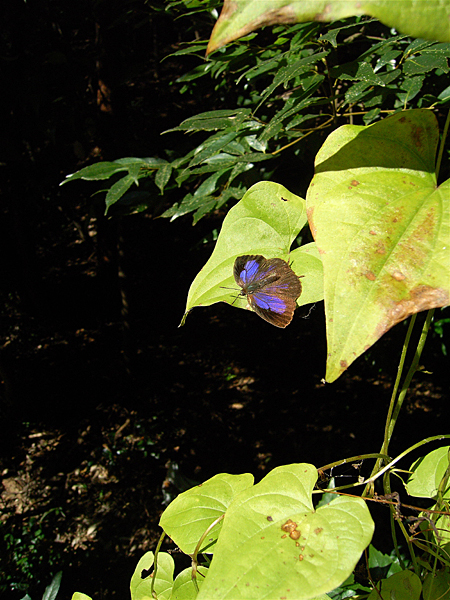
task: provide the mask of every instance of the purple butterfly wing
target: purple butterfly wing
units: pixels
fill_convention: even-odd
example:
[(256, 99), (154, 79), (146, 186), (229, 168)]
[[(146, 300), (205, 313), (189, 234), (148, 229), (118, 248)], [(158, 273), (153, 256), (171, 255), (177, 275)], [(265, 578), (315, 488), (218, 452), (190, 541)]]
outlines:
[(241, 295), (247, 295), (250, 306), (261, 318), (274, 325), (283, 328), (291, 322), (296, 306), (296, 300), (300, 296), (302, 288), (299, 278), (285, 261), (281, 259), (266, 259), (260, 255), (246, 255), (236, 259), (234, 267), (234, 276), (237, 283), (242, 288)]

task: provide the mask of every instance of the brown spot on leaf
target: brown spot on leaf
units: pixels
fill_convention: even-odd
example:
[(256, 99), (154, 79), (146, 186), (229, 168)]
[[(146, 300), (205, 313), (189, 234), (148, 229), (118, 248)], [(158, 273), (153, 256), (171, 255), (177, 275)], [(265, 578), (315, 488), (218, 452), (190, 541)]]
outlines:
[(341, 366), (342, 370), (346, 370), (348, 368), (348, 364), (347, 361), (343, 360), (340, 361), (340, 368)]
[(377, 328), (377, 338), (381, 337), (389, 329), (409, 316), (418, 312), (434, 308), (447, 306), (450, 302), (450, 296), (447, 290), (439, 288), (435, 288), (425, 285), (420, 285), (410, 291), (409, 297), (397, 302), (392, 302), (385, 319), (381, 322)]
[(421, 148), (423, 145), (424, 130), (423, 127), (419, 126), (413, 126), (412, 138), (415, 146), (419, 148)]
[(292, 540), (298, 540), (302, 532), (295, 530), (289, 534)]
[(352, 180), (351, 182), (351, 186), (355, 187), (359, 185), (360, 183), (360, 182), (356, 180)]
[(377, 232), (373, 230), (370, 230), (369, 233), (371, 235), (377, 235)]
[(365, 277), (371, 281), (375, 281), (376, 277), (374, 273), (370, 271), (368, 271), (367, 273), (366, 271)]
[(320, 534), (323, 530), (323, 528), (319, 527), (317, 527), (314, 531), (314, 532), (316, 535)]
[(274, 519), (270, 516), (267, 516), (267, 521), (272, 522), (273, 520)]
[(395, 270), (392, 274), (392, 276), (395, 280), (400, 281), (404, 280), (406, 277), (404, 274), (397, 270)]
[(294, 522), (290, 519), (288, 519), (281, 527), (282, 530), (289, 533), (295, 530), (297, 526), (297, 523)]
[(300, 554), (299, 557), (299, 561), (303, 561), (304, 558), (302, 554)]

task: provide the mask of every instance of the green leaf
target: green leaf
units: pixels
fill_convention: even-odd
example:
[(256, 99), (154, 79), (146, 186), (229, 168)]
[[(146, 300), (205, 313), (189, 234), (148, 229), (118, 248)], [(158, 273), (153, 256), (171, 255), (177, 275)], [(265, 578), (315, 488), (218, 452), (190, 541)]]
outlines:
[(42, 600), (54, 600), (57, 596), (60, 587), (62, 576), (62, 571), (58, 571), (53, 578), (50, 584), (46, 588), (42, 598)]
[(137, 183), (135, 175), (129, 174), (114, 183), (108, 191), (105, 201), (106, 207), (105, 214), (107, 214), (109, 207), (117, 202), (127, 191), (134, 183)]
[(301, 305), (311, 304), (320, 301), (324, 299), (323, 278), (323, 267), (321, 258), (316, 244), (313, 242), (295, 249), (290, 255), (290, 260), (293, 266), (295, 262), (302, 266), (294, 267), (299, 273), (303, 268), (305, 275), (307, 272), (308, 276), (301, 279), (302, 284), (302, 293), (298, 301)]
[(76, 592), (72, 595), (72, 599), (70, 600), (92, 600), (92, 598), (84, 593)]
[[(249, 189), (240, 202), (231, 209), (226, 216), (215, 248), (210, 258), (194, 280), (189, 290), (185, 316), (194, 306), (206, 306), (222, 301), (240, 308), (245, 308), (248, 302), (242, 297), (236, 299), (236, 285), (233, 275), (234, 261), (238, 256), (248, 254), (261, 254), (267, 258), (280, 257), (288, 259), (290, 246), (306, 222), (305, 204), (303, 200), (278, 184), (270, 182), (260, 182)], [(307, 277), (317, 277), (317, 270), (314, 266), (314, 273), (308, 273), (306, 266), (313, 267), (310, 258), (304, 268), (300, 260), (300, 255), (296, 255), (291, 268), (299, 275), (306, 275), (301, 284), (308, 285)], [(301, 295), (297, 304), (303, 304)], [(224, 287), (232, 290), (227, 291)]]
[(434, 167), (439, 128), (433, 114), (425, 109), (401, 112), (368, 126), (344, 125), (330, 135), (316, 157), (316, 172), (307, 194), (308, 220), (323, 261), (328, 353), (326, 381), (333, 381), (360, 355), (393, 326), (415, 312), (450, 304), (450, 271), (449, 250), (450, 228), (450, 180), (437, 187)]
[[(189, 567), (178, 574), (174, 582), (172, 594), (170, 600), (195, 600), (198, 593), (192, 580), (192, 568)], [(202, 566), (197, 568), (201, 575), (195, 578), (200, 589), (208, 572), (208, 569)]]
[[(153, 552), (147, 552), (140, 559), (132, 577), (130, 584), (131, 600), (150, 600), (154, 597), (151, 594), (151, 589), (153, 577), (153, 572), (145, 576), (144, 571), (149, 571), (154, 563), (154, 556)], [(171, 596), (173, 584), (174, 562), (172, 557), (168, 553), (160, 552), (157, 557), (157, 571), (154, 586), (154, 590), (157, 594), (158, 600), (169, 600)]]
[(447, 58), (440, 53), (430, 53), (432, 52), (414, 56), (404, 62), (403, 70), (405, 75), (415, 75), (424, 73), (434, 69), (440, 69), (446, 73), (449, 71)]
[(232, 127), (237, 131), (241, 126), (244, 121), (251, 113), (250, 109), (241, 108), (234, 110), (222, 110), (210, 111), (198, 114), (184, 121), (178, 126), (163, 133), (177, 131), (209, 131), (221, 129), (226, 129)]
[(233, 500), (226, 514), (209, 571), (198, 596), (198, 600), (207, 599), (221, 600), (282, 598), (296, 600), (315, 598), (333, 589), (349, 576), (372, 536), (374, 527), (370, 514), (363, 500), (358, 498), (340, 497), (326, 506), (314, 510), (311, 493), (317, 478), (317, 470), (310, 464), (294, 464), (275, 468), (258, 484), (242, 492)]
[[(240, 492), (253, 485), (253, 476), (249, 474), (236, 475), (218, 474), (207, 481), (179, 495), (166, 509), (162, 515), (159, 524), (183, 552), (187, 554), (193, 553), (201, 537), (212, 523), (226, 512), (233, 498)], [(202, 545), (202, 552), (212, 552), (214, 544), (222, 527), (222, 522), (219, 522), (208, 534)]]
[[(444, 446), (433, 451), (414, 462), (409, 469), (412, 473), (407, 482), (406, 487), (409, 495), (414, 497), (435, 498), (437, 494), (439, 485), (449, 465), (449, 456), (450, 446)], [(450, 488), (448, 488), (446, 497), (450, 500)]]
[(423, 584), (423, 600), (450, 600), (450, 572), (447, 570), (443, 570), (427, 574)]
[(450, 31), (449, 22), (450, 8), (448, 0), (403, 0), (399, 1), (385, 0), (318, 0), (311, 1), (299, 0), (249, 0), (225, 0), (220, 17), (214, 27), (207, 49), (208, 54), (234, 40), (264, 26), (280, 23), (289, 23), (312, 21), (335, 21), (353, 16), (368, 15), (376, 18), (386, 25), (394, 28), (405, 34), (420, 38), (450, 42)]
[(334, 67), (330, 71), (331, 76), (338, 79), (345, 80), (364, 81), (374, 85), (385, 86), (383, 79), (376, 75), (370, 63), (355, 61)]
[(168, 182), (171, 176), (173, 169), (172, 165), (170, 163), (166, 163), (159, 168), (156, 174), (155, 178), (155, 182), (162, 194), (164, 192), (164, 188)]
[(405, 92), (398, 92), (397, 96), (403, 105), (412, 100), (420, 91), (423, 85), (424, 77), (419, 75), (414, 77), (407, 78), (400, 86), (400, 90), (405, 90)]
[(395, 574), (387, 579), (384, 579), (377, 583), (377, 589), (372, 590), (367, 600), (391, 600), (395, 597), (395, 600), (419, 600), (421, 594), (422, 586), (419, 577), (413, 572), (406, 570)]
[(209, 159), (215, 155), (228, 144), (238, 136), (238, 132), (234, 131), (223, 134), (216, 135), (211, 137), (198, 147), (192, 159), (189, 164), (189, 167), (194, 167)]
[(100, 162), (84, 168), (77, 172), (66, 176), (66, 179), (59, 184), (62, 185), (66, 183), (77, 179), (90, 180), (104, 180), (109, 178), (116, 173), (128, 170), (127, 166), (117, 162)]

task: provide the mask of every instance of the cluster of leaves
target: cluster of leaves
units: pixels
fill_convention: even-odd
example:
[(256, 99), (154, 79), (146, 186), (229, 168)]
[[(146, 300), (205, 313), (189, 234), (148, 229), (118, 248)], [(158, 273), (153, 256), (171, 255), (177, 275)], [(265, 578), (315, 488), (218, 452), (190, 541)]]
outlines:
[[(194, 224), (205, 215), (226, 205), (230, 201), (239, 200), (252, 183), (272, 177), (282, 157), (284, 166), (292, 154), (298, 160), (306, 150), (306, 140), (312, 135), (321, 138), (323, 132), (346, 122), (371, 123), (379, 117), (405, 108), (430, 107), (450, 102), (450, 87), (448, 83), (450, 44), (423, 40), (412, 40), (406, 36), (394, 34), (375, 20), (352, 18), (326, 26), (316, 23), (303, 23), (290, 26), (274, 26), (271, 32), (253, 33), (214, 53), (205, 61), (206, 41), (194, 41), (172, 56), (196, 55), (200, 61), (198, 66), (177, 80), (181, 93), (197, 95), (213, 89), (216, 107), (218, 97), (237, 106), (194, 115), (169, 131), (196, 135), (186, 153), (186, 143), (182, 144), (175, 137), (175, 148), (167, 148), (167, 157), (129, 158), (89, 166), (67, 177), (64, 183), (78, 179), (93, 180), (117, 179), (106, 192), (106, 211), (113, 205), (122, 213), (150, 210), (173, 219), (192, 212)], [(183, 196), (169, 208), (161, 199), (162, 193), (168, 198)]]
[[(172, 555), (162, 552), (148, 552), (140, 560), (132, 577), (130, 587), (132, 600), (154, 597), (160, 600), (192, 600), (213, 597), (217, 599), (284, 597), (299, 600), (323, 600), (347, 598), (362, 593), (372, 599), (394, 597), (417, 600), (422, 596), (428, 600), (442, 598), (450, 580), (450, 535), (448, 509), (450, 486), (449, 445), (431, 452), (411, 465), (405, 487), (410, 497), (434, 499), (428, 510), (417, 509), (416, 516), (408, 517), (402, 514), (400, 504), (396, 504), (395, 496), (379, 498), (375, 501), (390, 505), (410, 549), (410, 559), (400, 552), (385, 555), (371, 546), (366, 554), (365, 569), (357, 582), (352, 572), (362, 552), (372, 537), (374, 525), (366, 504), (360, 497), (337, 494), (334, 487), (323, 492), (317, 485), (317, 470), (310, 464), (293, 464), (274, 469), (255, 486), (251, 474), (221, 474), (179, 495), (162, 514), (160, 524), (164, 531), (192, 561), (192, 566), (174, 576), (175, 566)], [(88, 600), (84, 594), (75, 593), (72, 600)], [(320, 494), (321, 500), (314, 505), (313, 494)], [(398, 458), (389, 464), (392, 473)], [(346, 489), (369, 482), (359, 481)], [(446, 567), (439, 571), (438, 562)]]

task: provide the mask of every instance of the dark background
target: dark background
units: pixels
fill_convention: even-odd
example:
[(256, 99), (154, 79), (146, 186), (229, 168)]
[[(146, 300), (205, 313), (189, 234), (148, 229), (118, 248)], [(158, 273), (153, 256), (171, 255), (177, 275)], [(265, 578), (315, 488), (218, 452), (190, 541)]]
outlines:
[[(187, 487), (221, 472), (252, 472), (257, 480), (277, 465), (308, 461), (318, 467), (338, 459), (380, 450), (391, 389), (406, 328), (399, 324), (334, 384), (323, 386), (326, 352), (323, 304), (297, 312), (291, 327), (279, 331), (254, 315), (220, 304), (191, 312), (184, 328), (178, 329), (190, 283), (213, 249), (201, 241), (222, 223), (224, 212), (215, 212), (192, 228), (190, 215), (171, 223), (150, 212), (121, 218), (104, 219), (100, 183), (76, 182), (60, 188), (63, 177), (93, 162), (131, 156), (160, 156), (167, 145), (187, 142), (159, 134), (200, 111), (234, 106), (232, 99), (220, 100), (207, 85), (196, 98), (180, 95), (176, 78), (197, 64), (195, 57), (161, 59), (179, 48), (180, 42), (209, 36), (213, 22), (205, 18), (177, 20), (163, 10), (164, 2), (44, 1), (2, 2), (1, 75), (1, 296), (2, 300), (0, 466), (2, 478), (0, 509), (0, 594), (2, 598), (40, 597), (56, 571), (63, 569), (61, 599), (79, 590), (97, 598), (127, 598), (130, 577), (142, 553), (154, 548), (160, 533), (156, 524), (168, 500)], [(427, 344), (421, 363), (425, 370), (416, 376), (390, 450), (394, 454), (428, 436), (448, 432), (449, 364), (441, 349), (441, 341), (435, 334)], [(374, 542), (383, 551), (390, 551), (390, 540), (381, 524)], [(349, 466), (333, 473), (338, 476), (355, 476), (355, 469)], [(293, 173), (276, 179), (289, 187)], [(296, 186), (307, 189), (310, 172)], [(387, 523), (387, 509), (377, 515)], [(372, 465), (364, 463), (362, 473), (368, 473)]]

